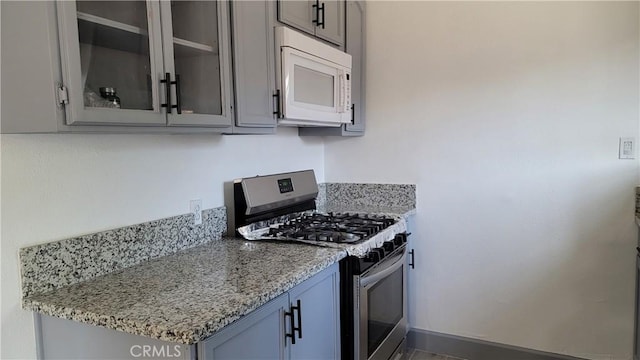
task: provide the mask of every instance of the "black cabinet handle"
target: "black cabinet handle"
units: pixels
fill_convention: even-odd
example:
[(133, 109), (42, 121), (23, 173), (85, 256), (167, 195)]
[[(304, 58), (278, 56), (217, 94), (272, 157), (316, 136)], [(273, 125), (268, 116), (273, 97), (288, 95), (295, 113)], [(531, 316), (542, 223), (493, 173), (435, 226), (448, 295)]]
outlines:
[(640, 247), (636, 247), (638, 254), (640, 254)]
[(302, 338), (302, 324), (301, 305), (301, 301), (299, 298), (297, 301), (297, 306), (292, 308), (298, 309), (297, 310), (297, 315), (298, 325), (297, 329), (293, 329), (297, 331), (298, 331), (298, 336), (301, 340)]
[(410, 258), (409, 266), (413, 269), (415, 268), (414, 250), (413, 248), (410, 252), (409, 250)]
[(291, 307), (290, 312), (286, 312), (284, 313), (285, 321), (287, 316), (289, 317), (289, 321), (291, 330), (291, 334), (287, 333), (285, 329), (285, 347), (286, 345), (286, 338), (290, 337), (291, 339), (291, 345), (295, 344), (295, 327), (293, 313), (294, 309), (295, 308)]
[(165, 79), (160, 80), (161, 84), (166, 84), (165, 87), (165, 97), (166, 103), (161, 104), (161, 107), (163, 107), (167, 108), (167, 112), (171, 113), (171, 105), (170, 107), (171, 99), (171, 91), (170, 86), (172, 83), (170, 80), (170, 73), (166, 72), (168, 73), (165, 73)]
[[(324, 30), (325, 9), (325, 5), (324, 3), (320, 4), (319, 0), (316, 0), (315, 4), (311, 6), (315, 9), (315, 18), (316, 19), (312, 20), (312, 23), (316, 24), (317, 27), (322, 27)], [(319, 14), (322, 12), (322, 15)]]
[(171, 108), (176, 108), (177, 112), (177, 114), (181, 114), (182, 109), (181, 106), (181, 94), (180, 79), (180, 75), (176, 73), (175, 77), (175, 81), (171, 82), (171, 84), (175, 84), (176, 86), (176, 104), (171, 106), (173, 107)]
[(318, 26), (321, 26), (323, 30), (325, 27), (325, 3), (323, 2), (321, 6), (317, 10), (322, 12), (322, 20), (319, 24), (318, 22)]
[(316, 0), (312, 7), (315, 11), (315, 19), (312, 20), (312, 23), (316, 24), (316, 26), (319, 26), (319, 21), (320, 17), (319, 12), (319, 0)]
[[(165, 79), (160, 80), (161, 84), (165, 84), (165, 91), (166, 103), (161, 104), (161, 107), (167, 108), (167, 113), (172, 113), (172, 109), (177, 109), (177, 114), (181, 114), (181, 104), (180, 75), (178, 74), (175, 75), (175, 80), (171, 81), (170, 77), (170, 73), (166, 72), (165, 75)], [(176, 85), (176, 104), (174, 105), (171, 104), (171, 85)]]
[(353, 103), (351, 106), (351, 124), (354, 125), (355, 125), (355, 107)]
[(271, 96), (275, 98), (276, 105), (275, 106), (276, 110), (272, 113), (278, 117), (276, 118), (281, 118), (280, 98), (280, 90), (278, 89), (275, 94), (274, 94)]

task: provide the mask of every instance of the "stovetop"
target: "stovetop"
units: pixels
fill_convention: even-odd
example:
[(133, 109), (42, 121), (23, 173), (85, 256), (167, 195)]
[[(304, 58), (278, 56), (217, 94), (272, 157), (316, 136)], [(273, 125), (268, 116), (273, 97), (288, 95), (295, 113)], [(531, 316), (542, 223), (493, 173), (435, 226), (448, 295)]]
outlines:
[(396, 233), (406, 231), (406, 224), (400, 216), (381, 214), (370, 214), (351, 212), (322, 213), (316, 210), (316, 200), (319, 192), (313, 169), (293, 172), (244, 178), (234, 180), (234, 221), (239, 235), (248, 240), (270, 240), (302, 242), (322, 246), (344, 249), (350, 255), (361, 256), (366, 255), (369, 249), (382, 246), (383, 242), (391, 240)]
[(326, 214), (316, 213), (304, 215), (283, 224), (271, 226), (268, 232), (270, 236), (284, 237), (289, 239), (304, 240), (323, 241), (341, 243), (356, 243), (366, 239), (393, 224), (396, 220), (384, 216), (366, 215), (343, 213), (330, 213)]
[(293, 214), (255, 223), (239, 228), (238, 232), (245, 238), (249, 240), (280, 240), (299, 241), (321, 245), (338, 244), (356, 244), (367, 240), (397, 222), (395, 218), (389, 216), (351, 213), (324, 213), (312, 211)]

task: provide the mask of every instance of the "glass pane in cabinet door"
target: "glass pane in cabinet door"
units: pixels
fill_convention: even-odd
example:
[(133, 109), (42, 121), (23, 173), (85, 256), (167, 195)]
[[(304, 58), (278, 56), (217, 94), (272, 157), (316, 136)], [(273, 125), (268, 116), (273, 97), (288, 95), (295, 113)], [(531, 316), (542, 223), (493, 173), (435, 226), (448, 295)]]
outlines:
[(171, 1), (171, 6), (175, 73), (180, 77), (181, 114), (209, 114), (218, 115), (222, 114), (221, 95), (220, 65), (218, 40), (217, 7), (216, 1)]
[(80, 49), (81, 74), (84, 91), (84, 107), (116, 108), (146, 110), (153, 110), (149, 40), (147, 6), (146, 1), (76, 1)]

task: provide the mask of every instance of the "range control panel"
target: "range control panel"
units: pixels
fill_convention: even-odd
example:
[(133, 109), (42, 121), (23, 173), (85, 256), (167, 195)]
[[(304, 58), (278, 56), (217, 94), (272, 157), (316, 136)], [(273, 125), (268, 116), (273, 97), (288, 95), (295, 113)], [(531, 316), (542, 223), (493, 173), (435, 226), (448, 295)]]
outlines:
[(285, 178), (283, 179), (279, 179), (277, 180), (280, 193), (285, 193), (292, 192), (294, 191), (292, 179), (290, 178)]

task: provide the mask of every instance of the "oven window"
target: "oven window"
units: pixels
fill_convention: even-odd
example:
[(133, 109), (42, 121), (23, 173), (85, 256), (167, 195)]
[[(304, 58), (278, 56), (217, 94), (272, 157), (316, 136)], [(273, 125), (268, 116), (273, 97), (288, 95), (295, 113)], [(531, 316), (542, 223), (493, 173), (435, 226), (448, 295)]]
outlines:
[(369, 358), (373, 353), (384, 340), (403, 317), (403, 269), (401, 266), (399, 269), (373, 286), (368, 291), (368, 338), (367, 343)]

